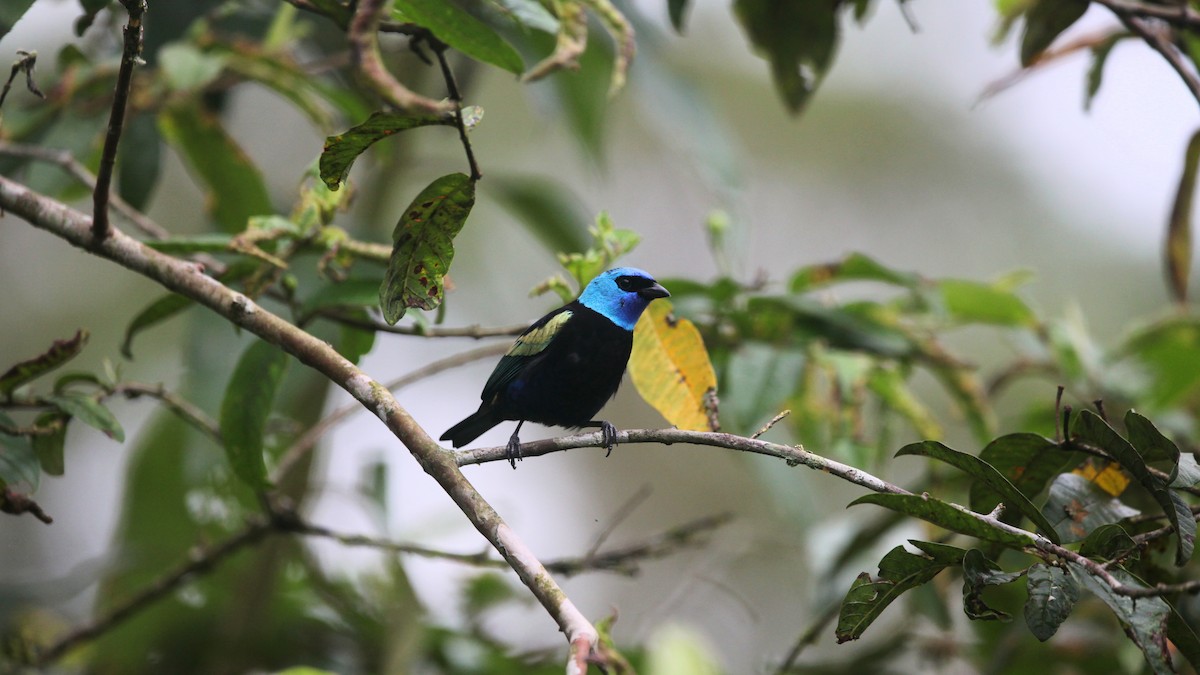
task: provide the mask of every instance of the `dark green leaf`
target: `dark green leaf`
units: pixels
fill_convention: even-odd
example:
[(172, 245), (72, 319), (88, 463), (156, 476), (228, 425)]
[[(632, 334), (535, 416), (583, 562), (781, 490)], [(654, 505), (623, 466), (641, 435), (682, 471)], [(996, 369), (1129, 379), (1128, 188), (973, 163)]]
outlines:
[(1132, 36), (1128, 33), (1119, 33), (1111, 35), (1091, 48), (1092, 56), (1092, 63), (1088, 71), (1084, 105), (1085, 111), (1089, 111), (1102, 83), (1103, 73), (1107, 60), (1113, 49), (1120, 40)]
[(1060, 626), (1070, 614), (1079, 595), (1078, 585), (1062, 568), (1041, 563), (1037, 563), (1030, 567), (1027, 573), (1027, 584), (1028, 598), (1024, 610), (1026, 624), (1037, 639), (1044, 642), (1054, 635)]
[(319, 162), (320, 177), (331, 190), (337, 190), (346, 179), (355, 160), (375, 142), (405, 130), (430, 125), (454, 125), (453, 117), (445, 115), (411, 115), (387, 111), (378, 111), (371, 114), (367, 120), (338, 135), (327, 137)]
[(789, 282), (789, 290), (793, 293), (801, 293), (833, 283), (857, 281), (875, 281), (907, 288), (915, 287), (920, 281), (920, 277), (914, 273), (898, 271), (887, 267), (862, 253), (851, 253), (839, 262), (808, 266), (797, 272)]
[(1191, 663), (1194, 669), (1200, 662), (1200, 640), (1187, 620), (1183, 618), (1175, 607), (1171, 606), (1168, 621), (1167, 637), (1183, 656)]
[[(11, 436), (0, 432), (0, 488), (23, 483), (32, 491), (37, 489), (41, 473), (38, 458), (29, 438), (24, 436)], [(8, 415), (0, 410), (0, 423), (9, 428), (17, 426)]]
[(993, 285), (967, 280), (948, 279), (939, 281), (937, 285), (943, 308), (951, 319), (966, 323), (979, 323), (1018, 327), (1031, 327), (1037, 323), (1035, 315), (1024, 302), (1013, 293)]
[(436, 179), (415, 198), (397, 224), (393, 233), (394, 244), (385, 279), (379, 290), (379, 300), (386, 322), (394, 325), (409, 308), (432, 309), (441, 304), (444, 295), (443, 278), (450, 266), (454, 254), (453, 239), (461, 229), (474, 203), (476, 185), (467, 175), (456, 173)]
[(1010, 546), (1023, 547), (1033, 543), (1032, 537), (1028, 537), (992, 526), (948, 503), (926, 495), (882, 494), (868, 494), (852, 502), (850, 506), (861, 504), (875, 504), (924, 520), (951, 531)]
[(897, 457), (905, 455), (922, 455), (941, 460), (965, 472), (977, 481), (982, 482), (991, 490), (1000, 495), (1003, 502), (1010, 508), (1014, 508), (1033, 522), (1041, 533), (1055, 543), (1060, 543), (1053, 526), (1033, 503), (991, 465), (979, 458), (959, 452), (934, 441), (925, 441), (904, 446), (896, 453)]
[(166, 106), (159, 115), (158, 122), (161, 135), (176, 151), (205, 186), (211, 215), (224, 232), (237, 233), (245, 229), (250, 216), (273, 213), (268, 192), (261, 173), (251, 160), (226, 132), (215, 115), (202, 112), (199, 105), (180, 105)]
[(136, 209), (144, 211), (157, 184), (161, 165), (162, 148), (161, 139), (153, 115), (143, 113), (136, 115), (127, 122), (121, 138), (116, 165), (118, 182), (118, 195)]
[(1191, 136), (1185, 155), (1184, 167), (1179, 182), (1168, 224), (1165, 242), (1164, 257), (1169, 288), (1174, 299), (1181, 304), (1187, 303), (1188, 285), (1190, 276), (1192, 253), (1192, 225), (1191, 221), (1197, 177), (1200, 172), (1200, 129)]
[(74, 24), (74, 32), (77, 37), (81, 37), (94, 22), (96, 16), (110, 4), (111, 0), (78, 0), (84, 11), (84, 14), (77, 18)]
[(867, 352), (886, 357), (900, 358), (912, 355), (915, 347), (908, 334), (871, 313), (869, 308), (828, 307), (817, 301), (795, 296), (769, 297), (750, 297), (746, 315), (754, 324), (746, 326), (748, 334), (764, 340), (792, 339), (803, 342), (807, 338), (820, 338), (836, 349)]
[(1110, 523), (1101, 526), (1092, 531), (1083, 541), (1080, 547), (1080, 553), (1085, 556), (1105, 560), (1111, 560), (1125, 557), (1132, 554), (1135, 559), (1138, 555), (1136, 543), (1119, 524)]
[(773, 79), (777, 88), (790, 112), (797, 113), (803, 108), (830, 66), (839, 37), (836, 16), (837, 2), (795, 2), (791, 0), (734, 0), (735, 14), (756, 50), (770, 62)]
[(497, 34), (493, 29), (451, 3), (440, 0), (396, 0), (394, 10), (397, 20), (415, 23), (430, 30), (436, 38), (473, 59), (502, 68), (516, 75), (520, 75), (524, 69), (523, 61), (515, 49)]
[(514, 589), (503, 576), (492, 571), (476, 575), (469, 579), (463, 590), (463, 611), (470, 620), (477, 621), (483, 612), (515, 597)]
[(36, 453), (41, 468), (44, 473), (54, 476), (62, 476), (65, 471), (65, 459), (64, 454), (66, 430), (68, 418), (60, 414), (52, 412), (40, 414), (36, 419), (35, 426), (42, 428), (50, 428), (57, 424), (57, 429), (51, 433), (34, 435), (30, 438), (33, 448)]
[(0, 376), (0, 395), (8, 395), (18, 387), (35, 379), (61, 366), (78, 355), (86, 344), (89, 336), (88, 332), (80, 329), (72, 338), (54, 341), (47, 351), (33, 358), (16, 363)]
[(543, 178), (509, 175), (490, 176), (483, 184), (489, 187), (494, 198), (521, 221), (534, 235), (553, 251), (569, 253), (586, 251), (589, 243), (586, 225), (591, 219), (580, 200), (561, 183)]
[(67, 391), (60, 394), (47, 397), (47, 400), (64, 413), (102, 432), (111, 438), (119, 442), (124, 442), (125, 438), (123, 428), (110, 411), (93, 396), (82, 392), (72, 391)]
[[(1170, 654), (1166, 646), (1167, 628), (1171, 610), (1167, 602), (1160, 597), (1134, 598), (1117, 594), (1105, 581), (1094, 576), (1085, 568), (1075, 563), (1067, 562), (1068, 568), (1073, 578), (1082, 586), (1101, 599), (1113, 612), (1126, 630), (1127, 634), (1143, 653), (1148, 664), (1156, 675), (1171, 675), (1175, 672), (1171, 665)], [(1125, 585), (1136, 587), (1145, 586), (1120, 570), (1111, 570), (1112, 574)]]
[(1029, 67), (1045, 49), (1049, 47), (1058, 36), (1078, 20), (1086, 11), (1090, 0), (1035, 0), (1035, 4), (1027, 11), (1025, 18), (1025, 28), (1020, 49), (1021, 66)]
[(999, 565), (987, 558), (979, 549), (971, 549), (963, 556), (963, 605), (965, 614), (972, 620), (995, 620), (1007, 622), (1012, 619), (1008, 613), (990, 607), (982, 600), (982, 592), (986, 586), (1007, 584), (1020, 578), (1021, 573), (1006, 573), (1000, 570)]
[(1150, 374), (1150, 384), (1142, 404), (1148, 407), (1158, 409), (1171, 407), (1200, 389), (1200, 360), (1195, 355), (1200, 352), (1200, 319), (1190, 315), (1176, 315), (1136, 332), (1121, 348), (1120, 355), (1135, 358)]
[(676, 32), (682, 34), (684, 28), (685, 14), (687, 13), (689, 0), (667, 0), (668, 12), (671, 23)]
[(1056, 477), (1050, 487), (1049, 497), (1042, 510), (1048, 520), (1054, 524), (1063, 542), (1069, 543), (1083, 540), (1094, 530), (1103, 525), (1116, 522), (1138, 514), (1138, 510), (1126, 505), (1118, 499), (1112, 497), (1086, 478), (1075, 473), (1064, 473)]
[[(1051, 440), (1036, 434), (1018, 433), (1002, 436), (990, 442), (980, 453), (979, 458), (993, 467), (1027, 497), (1032, 499), (1040, 494), (1052, 477), (1083, 458), (1083, 454), (1065, 451)], [(1002, 501), (1002, 496), (984, 482), (976, 482), (971, 485), (969, 503), (972, 509), (978, 512), (989, 512)]]
[(1164, 460), (1176, 463), (1180, 457), (1180, 452), (1176, 444), (1167, 438), (1146, 418), (1133, 410), (1129, 410), (1124, 418), (1124, 422), (1129, 441), (1146, 462)]
[(933, 560), (946, 566), (958, 566), (962, 565), (963, 559), (968, 550), (956, 546), (935, 542), (931, 542), (909, 539), (909, 543), (923, 552)]
[(6, 2), (0, 4), (0, 39), (10, 32), (12, 28), (32, 5), (35, 0), (6, 0)]
[(1104, 450), (1138, 481), (1160, 505), (1177, 534), (1176, 565), (1182, 566), (1190, 559), (1194, 548), (1196, 529), (1196, 522), (1188, 506), (1178, 494), (1168, 489), (1167, 484), (1149, 471), (1144, 460), (1137, 450), (1096, 414), (1085, 410), (1077, 418), (1073, 426), (1077, 439)]
[[(348, 325), (342, 325), (340, 331), (340, 335), (336, 347), (339, 353), (348, 360), (356, 364), (373, 348), (376, 338), (375, 331)], [(365, 310), (350, 310), (349, 314), (366, 321), (369, 317)], [(371, 292), (376, 293), (378, 288), (373, 288)]]
[(553, 35), (559, 31), (560, 23), (556, 17), (551, 13), (537, 0), (495, 0), (495, 4), (507, 15), (521, 25)]
[(888, 605), (905, 592), (929, 581), (948, 565), (927, 556), (908, 552), (903, 546), (897, 546), (884, 556), (879, 565), (879, 578), (873, 580), (865, 571), (857, 577), (843, 600), (835, 633), (839, 643), (859, 638)]
[(220, 411), (220, 428), (227, 456), (235, 475), (251, 489), (262, 489), (266, 484), (266, 472), (263, 453), (266, 422), (272, 409), (277, 389), (288, 363), (288, 356), (275, 346), (262, 341), (255, 341), (242, 354), (226, 388)]
[(298, 313), (303, 324), (320, 310), (336, 307), (351, 308), (367, 308), (376, 306), (379, 300), (380, 283), (378, 279), (356, 279), (324, 284), (304, 300)]
[(171, 293), (160, 298), (149, 305), (136, 315), (127, 328), (120, 350), (127, 359), (132, 359), (131, 346), (133, 338), (140, 332), (165, 320), (192, 306), (193, 301), (184, 296)]

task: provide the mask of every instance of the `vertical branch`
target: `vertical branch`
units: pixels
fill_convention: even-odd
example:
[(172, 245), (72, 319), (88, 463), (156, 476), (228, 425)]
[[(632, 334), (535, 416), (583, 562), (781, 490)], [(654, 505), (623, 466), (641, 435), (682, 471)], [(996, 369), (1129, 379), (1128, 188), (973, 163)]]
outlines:
[(109, 233), (108, 205), (112, 174), (117, 150), (123, 127), (133, 69), (140, 60), (143, 42), (143, 29), (142, 18), (146, 10), (146, 0), (121, 0), (128, 13), (128, 21), (123, 30), (124, 46), (108, 126), (93, 194), (93, 211), (92, 234), (96, 241), (103, 240)]
[(449, 97), (453, 103), (454, 107), (453, 113), (455, 124), (458, 130), (461, 142), (464, 148), (470, 169), (470, 178), (472, 182), (478, 181), (482, 176), (476, 161), (467, 133), (462, 114), (462, 98), (452, 71), (445, 56), (447, 46), (435, 38), (429, 37), (430, 46), (437, 58), (447, 87)]

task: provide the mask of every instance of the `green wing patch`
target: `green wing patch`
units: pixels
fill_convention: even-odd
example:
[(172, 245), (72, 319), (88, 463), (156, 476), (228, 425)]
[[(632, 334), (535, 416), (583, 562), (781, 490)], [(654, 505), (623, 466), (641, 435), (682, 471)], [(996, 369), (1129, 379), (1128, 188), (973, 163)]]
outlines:
[(540, 353), (547, 347), (563, 326), (573, 315), (572, 311), (567, 310), (559, 313), (548, 320), (544, 325), (532, 329), (518, 338), (505, 356), (532, 356)]

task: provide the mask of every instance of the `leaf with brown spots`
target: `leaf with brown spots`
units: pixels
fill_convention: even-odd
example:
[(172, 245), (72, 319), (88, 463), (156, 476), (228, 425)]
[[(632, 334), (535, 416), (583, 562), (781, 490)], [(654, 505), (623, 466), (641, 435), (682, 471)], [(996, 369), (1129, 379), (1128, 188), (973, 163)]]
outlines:
[(444, 293), (443, 279), (453, 259), (453, 240), (467, 219), (475, 200), (475, 183), (466, 174), (456, 173), (438, 178), (420, 193), (407, 208), (393, 231), (393, 249), (384, 281), (380, 288), (380, 305), (387, 323), (395, 324), (409, 308), (429, 310), (441, 305)]
[[(423, 126), (438, 125), (454, 125), (454, 117), (447, 115), (412, 115), (388, 111), (376, 111), (366, 120), (342, 133), (327, 138), (319, 162), (320, 177), (330, 190), (338, 190), (348, 175), (355, 160), (373, 144), (402, 131)], [(463, 109), (464, 117), (479, 118), (482, 114), (482, 110), (474, 106)]]

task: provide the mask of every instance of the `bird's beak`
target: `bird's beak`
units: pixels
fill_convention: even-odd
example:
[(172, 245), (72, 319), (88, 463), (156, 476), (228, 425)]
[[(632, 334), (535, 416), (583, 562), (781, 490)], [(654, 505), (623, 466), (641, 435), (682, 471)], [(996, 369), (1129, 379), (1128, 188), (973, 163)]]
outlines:
[(671, 297), (669, 291), (658, 283), (656, 283), (651, 286), (637, 292), (641, 297), (649, 299)]

